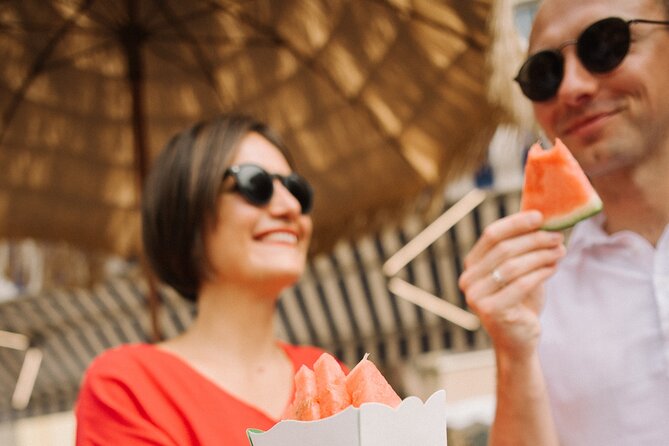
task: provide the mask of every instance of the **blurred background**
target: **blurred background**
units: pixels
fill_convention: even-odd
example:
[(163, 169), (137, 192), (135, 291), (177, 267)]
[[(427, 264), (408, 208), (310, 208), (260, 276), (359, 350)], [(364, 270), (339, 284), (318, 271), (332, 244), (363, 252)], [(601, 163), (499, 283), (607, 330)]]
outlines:
[(178, 334), (192, 319), (194, 309), (165, 287), (151, 293), (142, 268), (138, 211), (139, 190), (152, 161), (172, 134), (196, 121), (227, 111), (246, 112), (267, 122), (286, 138), (299, 171), (313, 183), (316, 195), (315, 234), (306, 275), (281, 297), (278, 335), (291, 342), (321, 345), (352, 366), (367, 352), (401, 394), (426, 397), (439, 388), (447, 389), (449, 445), (484, 445), (494, 406), (494, 363), (488, 338), (468, 311), (456, 283), (464, 256), (486, 224), (517, 209), (525, 151), (538, 136), (529, 108), (512, 80), (521, 62), (537, 0), (7, 0), (0, 3), (0, 287), (0, 445), (73, 445), (75, 424), (71, 410), (83, 372), (92, 358), (107, 348), (126, 342), (149, 342)]

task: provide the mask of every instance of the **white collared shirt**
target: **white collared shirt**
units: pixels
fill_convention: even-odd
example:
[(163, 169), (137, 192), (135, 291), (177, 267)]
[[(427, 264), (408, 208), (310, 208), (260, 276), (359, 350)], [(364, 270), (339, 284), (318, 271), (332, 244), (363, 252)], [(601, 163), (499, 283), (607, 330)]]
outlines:
[(656, 248), (638, 234), (628, 231), (608, 235), (602, 230), (603, 214), (579, 224), (572, 232), (567, 255), (562, 261), (555, 276), (548, 281), (546, 306), (542, 315), (542, 337), (539, 350), (549, 389), (553, 413), (562, 444), (566, 446), (669, 445), (669, 225), (665, 229)]

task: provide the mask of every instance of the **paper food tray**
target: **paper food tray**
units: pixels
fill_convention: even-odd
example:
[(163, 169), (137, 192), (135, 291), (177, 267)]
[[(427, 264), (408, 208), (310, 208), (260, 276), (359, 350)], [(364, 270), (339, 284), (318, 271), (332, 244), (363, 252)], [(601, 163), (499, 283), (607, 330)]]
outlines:
[(254, 429), (247, 429), (247, 435), (252, 446), (370, 446), (443, 446), (447, 444), (446, 435), (446, 403), (444, 390), (439, 390), (430, 396), (425, 403), (415, 396), (408, 397), (396, 408), (377, 403), (364, 403), (358, 408), (351, 406), (341, 412), (322, 420), (308, 421), (284, 420), (265, 432)]

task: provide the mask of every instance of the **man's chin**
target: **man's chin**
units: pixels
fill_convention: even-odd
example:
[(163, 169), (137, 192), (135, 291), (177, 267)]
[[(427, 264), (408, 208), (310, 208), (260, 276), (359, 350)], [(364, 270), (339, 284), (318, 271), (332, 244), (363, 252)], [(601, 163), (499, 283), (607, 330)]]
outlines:
[(618, 158), (612, 158), (604, 160), (600, 160), (596, 162), (588, 163), (583, 163), (582, 167), (588, 178), (592, 180), (604, 177), (624, 171), (633, 165), (632, 161), (628, 159)]

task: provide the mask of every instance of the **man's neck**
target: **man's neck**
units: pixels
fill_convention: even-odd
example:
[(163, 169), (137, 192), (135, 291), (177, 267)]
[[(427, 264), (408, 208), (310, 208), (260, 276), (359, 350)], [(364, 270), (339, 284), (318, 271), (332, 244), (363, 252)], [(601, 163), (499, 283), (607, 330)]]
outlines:
[(609, 234), (623, 230), (629, 230), (637, 233), (648, 240), (651, 244), (656, 245), (664, 229), (669, 223), (669, 162), (655, 162), (624, 169), (620, 169), (593, 180), (593, 184), (603, 201), (607, 220), (604, 228)]

